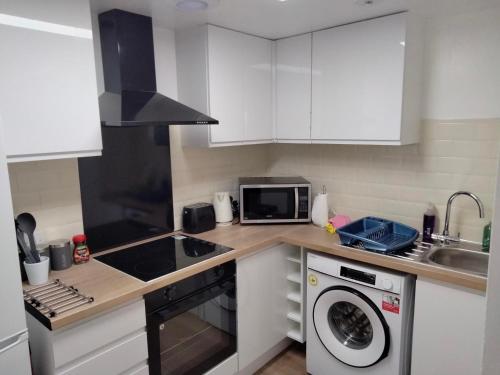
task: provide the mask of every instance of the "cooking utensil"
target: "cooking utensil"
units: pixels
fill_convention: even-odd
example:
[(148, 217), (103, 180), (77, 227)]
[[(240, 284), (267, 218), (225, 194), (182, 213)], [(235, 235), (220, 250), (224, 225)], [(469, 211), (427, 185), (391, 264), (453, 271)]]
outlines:
[(25, 257), (26, 262), (29, 263), (34, 263), (36, 262), (30, 250), (26, 244), (24, 237), (24, 232), (21, 231), (18, 227), (17, 221), (16, 223), (16, 235), (19, 248), (21, 249)]
[(23, 232), (27, 234), (29, 241), (29, 246), (31, 253), (33, 257), (36, 262), (40, 262), (40, 258), (37, 250), (34, 238), (34, 231), (36, 228), (36, 220), (31, 214), (27, 213), (22, 213), (17, 216), (17, 220), (19, 227)]

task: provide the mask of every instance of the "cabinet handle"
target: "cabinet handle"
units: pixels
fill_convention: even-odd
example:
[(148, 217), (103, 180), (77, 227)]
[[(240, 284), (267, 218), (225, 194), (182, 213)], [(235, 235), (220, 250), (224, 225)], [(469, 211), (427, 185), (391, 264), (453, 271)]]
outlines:
[(298, 219), (299, 202), (299, 198), (298, 189), (297, 187), (294, 188), (295, 192), (295, 209), (294, 218), (297, 219)]

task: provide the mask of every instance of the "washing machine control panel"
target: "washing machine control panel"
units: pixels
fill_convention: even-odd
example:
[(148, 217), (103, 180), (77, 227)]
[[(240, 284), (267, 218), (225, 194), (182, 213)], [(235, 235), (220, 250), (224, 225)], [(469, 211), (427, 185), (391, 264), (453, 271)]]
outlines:
[(376, 275), (373, 273), (366, 272), (344, 266), (340, 266), (340, 276), (353, 280), (360, 281), (367, 284), (374, 285), (376, 284)]
[(386, 291), (397, 294), (401, 293), (401, 275), (376, 267), (365, 267), (359, 264), (346, 261), (335, 258), (327, 258), (323, 256), (312, 253), (308, 253), (307, 264), (307, 268), (332, 276), (360, 284), (370, 286), (377, 289)]
[(393, 282), (389, 279), (386, 279), (382, 280), (382, 285), (383, 289), (388, 290), (388, 291), (392, 290), (393, 286)]

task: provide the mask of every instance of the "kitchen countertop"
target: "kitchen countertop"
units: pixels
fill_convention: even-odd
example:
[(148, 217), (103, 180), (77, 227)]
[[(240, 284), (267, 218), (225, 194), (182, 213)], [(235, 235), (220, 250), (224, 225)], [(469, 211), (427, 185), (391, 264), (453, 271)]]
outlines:
[[(69, 311), (50, 319), (51, 329), (58, 329), (118, 306), (129, 301), (140, 298), (145, 294), (228, 261), (236, 259), (283, 242), (304, 247), (316, 251), (424, 277), (481, 291), (486, 291), (486, 278), (472, 274), (460, 272), (400, 258), (387, 256), (340, 245), (339, 237), (328, 233), (323, 229), (310, 225), (258, 225), (248, 226), (235, 225), (228, 227), (219, 227), (211, 231), (192, 236), (233, 248), (233, 250), (148, 282), (144, 282), (93, 259), (85, 264), (73, 266), (67, 270), (51, 272), (49, 279), (59, 279), (67, 285), (72, 285), (85, 295), (94, 297), (94, 302)], [(126, 246), (107, 251), (118, 251)], [(29, 290), (28, 285), (23, 286)]]

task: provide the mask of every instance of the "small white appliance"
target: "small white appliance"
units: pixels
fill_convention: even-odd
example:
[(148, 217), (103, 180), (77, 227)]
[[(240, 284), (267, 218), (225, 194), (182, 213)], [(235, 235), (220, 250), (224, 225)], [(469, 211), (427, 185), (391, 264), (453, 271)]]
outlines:
[(307, 372), (312, 375), (329, 375), (333, 374), (352, 375), (366, 374), (373, 375), (409, 375), (415, 281), (415, 277), (383, 269), (349, 262), (309, 252), (307, 260), (308, 275), (307, 298)]
[(231, 224), (233, 218), (233, 214), (232, 212), (230, 196), (228, 192), (214, 192), (213, 204), (215, 212), (215, 216), (217, 224)]

